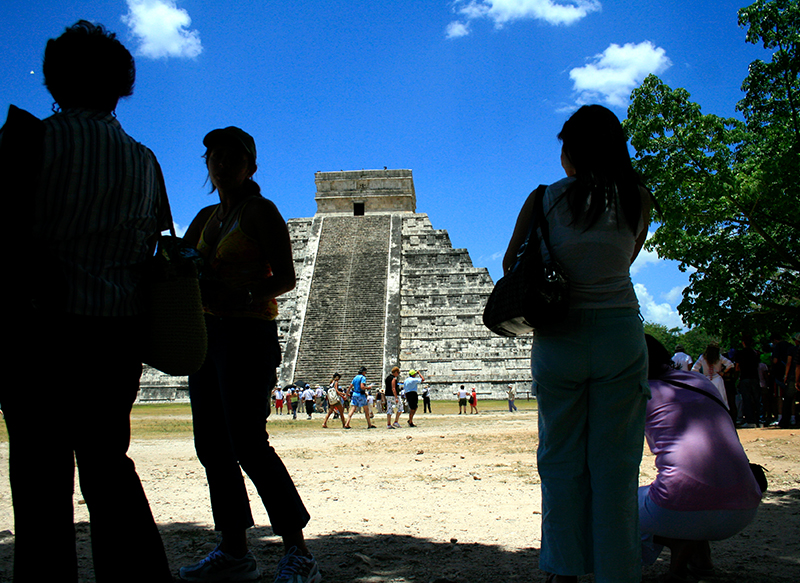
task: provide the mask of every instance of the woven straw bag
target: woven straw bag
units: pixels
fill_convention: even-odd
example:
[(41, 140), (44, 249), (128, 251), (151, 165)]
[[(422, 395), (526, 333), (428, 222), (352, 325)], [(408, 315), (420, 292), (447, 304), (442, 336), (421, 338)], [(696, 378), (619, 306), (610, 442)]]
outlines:
[(184, 376), (196, 372), (205, 360), (208, 343), (196, 266), (192, 258), (181, 252), (181, 239), (173, 235), (159, 237), (157, 254), (150, 260), (148, 267), (146, 298), (147, 303), (146, 332), (143, 362), (172, 376)]

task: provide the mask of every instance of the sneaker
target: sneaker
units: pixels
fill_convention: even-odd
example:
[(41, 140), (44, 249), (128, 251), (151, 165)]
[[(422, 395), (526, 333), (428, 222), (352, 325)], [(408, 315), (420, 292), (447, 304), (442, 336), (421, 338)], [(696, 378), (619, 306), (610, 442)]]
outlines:
[(392, 425), (387, 425), (387, 429), (394, 429), (396, 428)]
[(307, 557), (296, 554), (297, 548), (293, 546), (286, 555), (281, 560), (278, 565), (275, 578), (273, 583), (318, 583), (322, 581), (322, 577), (317, 564), (313, 557)]
[(254, 555), (249, 551), (241, 558), (236, 558), (224, 552), (217, 546), (208, 556), (195, 565), (180, 568), (179, 574), (181, 579), (185, 581), (202, 583), (227, 582), (242, 582), (259, 580), (261, 576)]
[(392, 424), (392, 428), (393, 427), (396, 429), (401, 427), (399, 423), (397, 422), (395, 422)]

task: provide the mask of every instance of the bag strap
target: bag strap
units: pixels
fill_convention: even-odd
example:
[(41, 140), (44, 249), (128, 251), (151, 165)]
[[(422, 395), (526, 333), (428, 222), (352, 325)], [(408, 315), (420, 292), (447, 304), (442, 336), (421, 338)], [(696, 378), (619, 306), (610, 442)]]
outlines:
[(725, 405), (723, 401), (714, 395), (683, 382), (670, 379), (668, 382), (669, 384), (695, 392), (704, 395), (717, 403), (727, 411), (729, 411), (729, 407)]
[(538, 233), (538, 223), (540, 218), (546, 221), (542, 212), (542, 200), (547, 186), (540, 184), (529, 196), (534, 196), (534, 208), (531, 217), (527, 234), (523, 242), (520, 246), (517, 252), (515, 264), (519, 263), (525, 252), (530, 242), (532, 233), (536, 229)]
[(541, 256), (544, 264), (548, 265), (552, 263), (552, 250), (549, 237), (549, 224), (543, 209), (543, 203), (544, 193), (546, 189), (546, 185), (540, 185), (537, 189), (537, 195), (535, 199), (535, 207), (534, 214), (537, 218), (537, 234), (543, 246), (540, 245)]

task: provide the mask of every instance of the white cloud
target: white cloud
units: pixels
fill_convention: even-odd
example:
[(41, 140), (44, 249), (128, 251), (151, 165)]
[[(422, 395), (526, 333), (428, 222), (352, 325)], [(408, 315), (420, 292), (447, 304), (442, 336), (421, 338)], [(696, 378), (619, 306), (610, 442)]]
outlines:
[(672, 65), (663, 48), (657, 47), (648, 40), (639, 44), (627, 43), (622, 46), (613, 43), (602, 53), (594, 56), (588, 65), (570, 70), (570, 77), (573, 81), (575, 91), (579, 93), (578, 103), (596, 102), (600, 99), (613, 106), (623, 107), (627, 105), (631, 91), (650, 73), (659, 74)]
[(458, 21), (454, 21), (447, 25), (446, 32), (446, 38), (456, 38), (468, 35), (470, 32), (469, 27), (469, 23), (462, 22)]
[(682, 321), (676, 309), (672, 307), (669, 303), (657, 303), (643, 284), (635, 283), (634, 287), (640, 306), (640, 310), (642, 315), (646, 321), (653, 323), (663, 324), (669, 329), (677, 327), (682, 329), (686, 329), (685, 325)]
[(683, 298), (683, 292), (685, 288), (684, 286), (677, 286), (672, 288), (668, 293), (662, 294), (662, 298), (668, 302), (677, 305)]
[[(647, 265), (661, 261), (656, 252), (647, 250), (643, 248), (632, 265), (631, 264), (630, 271), (631, 275), (635, 275), (643, 268)], [(650, 239), (654, 235), (654, 231), (648, 231), (647, 239)]]
[[(552, 0), (454, 0), (453, 5), (453, 10), (468, 21), (481, 18), (487, 18), (493, 21), (496, 28), (501, 28), (507, 23), (523, 19), (537, 19), (553, 25), (570, 25), (593, 12), (601, 10), (601, 3), (597, 0), (567, 0), (560, 2)], [(469, 34), (469, 28), (462, 22), (451, 22), (447, 29), (447, 38), (454, 38)], [(454, 29), (460, 34), (452, 34)]]
[(184, 227), (181, 226), (177, 223), (173, 221), (173, 226), (176, 232), (177, 236), (182, 238), (185, 234), (188, 229), (188, 226)]
[(174, 0), (127, 0), (129, 12), (120, 19), (130, 28), (132, 35), (138, 39), (139, 43), (137, 54), (154, 59), (165, 57), (178, 57), (195, 58), (203, 51), (198, 31), (186, 29), (192, 22), (186, 10), (178, 8)]

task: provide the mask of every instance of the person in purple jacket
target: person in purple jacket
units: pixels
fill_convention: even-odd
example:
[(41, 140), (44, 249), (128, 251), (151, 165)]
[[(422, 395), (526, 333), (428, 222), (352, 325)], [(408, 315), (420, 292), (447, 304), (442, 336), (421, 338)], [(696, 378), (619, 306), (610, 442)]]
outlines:
[(643, 564), (653, 564), (665, 545), (671, 549), (671, 562), (668, 577), (670, 581), (685, 581), (688, 575), (708, 576), (713, 573), (709, 541), (729, 538), (744, 529), (754, 518), (762, 495), (727, 409), (719, 399), (719, 394), (714, 385), (703, 376), (673, 368), (669, 352), (656, 340), (648, 335), (649, 370), (648, 379), (652, 396), (646, 407), (645, 435), (649, 448), (656, 457), (657, 477), (653, 483), (639, 488), (639, 508)]

